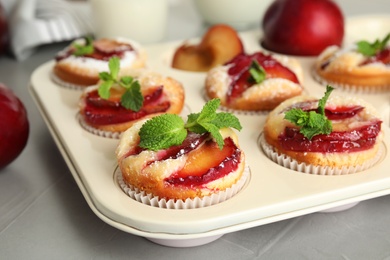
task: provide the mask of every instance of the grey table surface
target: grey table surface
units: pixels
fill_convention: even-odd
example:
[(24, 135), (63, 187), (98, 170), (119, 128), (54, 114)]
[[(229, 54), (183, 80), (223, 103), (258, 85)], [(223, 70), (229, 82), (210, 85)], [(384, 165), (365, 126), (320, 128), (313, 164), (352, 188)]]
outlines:
[[(162, 246), (112, 227), (101, 220), (92, 212), (75, 182), (52, 138), (27, 89), (31, 74), (38, 66), (50, 60), (67, 43), (58, 43), (39, 47), (29, 59), (19, 62), (8, 56), (0, 57), (0, 81), (11, 87), (24, 103), (28, 111), (30, 126), (30, 134), (28, 144), (22, 154), (10, 165), (0, 171), (0, 259), (390, 259), (390, 196), (384, 196), (361, 202), (356, 206), (348, 210), (335, 213), (315, 213), (240, 231), (228, 234), (213, 242), (199, 247), (181, 248), (174, 248)], [(185, 39), (201, 35), (205, 28), (189, 0), (171, 1), (166, 41)], [(361, 1), (347, 0), (337, 0), (346, 16), (366, 14), (390, 14), (390, 0)]]

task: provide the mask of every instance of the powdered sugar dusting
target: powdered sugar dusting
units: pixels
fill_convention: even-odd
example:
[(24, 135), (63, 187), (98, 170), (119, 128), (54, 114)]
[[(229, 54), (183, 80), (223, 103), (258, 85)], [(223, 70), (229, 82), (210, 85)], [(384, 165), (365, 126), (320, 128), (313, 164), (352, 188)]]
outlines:
[[(108, 61), (93, 59), (95, 58), (83, 57), (79, 57), (72, 55), (69, 56), (59, 61), (59, 63), (69, 64), (71, 66), (75, 66), (80, 67), (87, 70), (92, 74), (99, 73), (99, 72), (108, 71)], [(137, 54), (133, 51), (128, 51), (130, 52), (125, 52), (123, 56), (120, 61), (120, 67), (124, 67), (131, 66), (132, 63), (136, 60), (137, 56)]]

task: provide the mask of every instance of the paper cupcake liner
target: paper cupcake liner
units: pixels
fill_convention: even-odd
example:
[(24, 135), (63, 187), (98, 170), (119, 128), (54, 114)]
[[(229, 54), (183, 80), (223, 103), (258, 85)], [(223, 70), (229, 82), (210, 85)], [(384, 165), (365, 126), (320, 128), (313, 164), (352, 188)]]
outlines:
[(231, 187), (217, 193), (213, 194), (209, 196), (199, 197), (193, 199), (179, 200), (160, 198), (151, 194), (147, 193), (136, 188), (131, 185), (128, 185), (124, 182), (121, 171), (119, 167), (115, 171), (116, 179), (123, 192), (136, 201), (141, 203), (147, 205), (159, 208), (172, 209), (192, 209), (206, 207), (214, 205), (225, 201), (231, 198), (239, 192), (244, 187), (246, 183), (250, 178), (250, 171), (249, 167), (245, 167), (242, 177)]
[(286, 155), (277, 153), (272, 146), (267, 143), (264, 138), (263, 133), (259, 138), (259, 145), (262, 149), (266, 156), (276, 163), (282, 166), (295, 171), (305, 173), (316, 175), (342, 175), (351, 174), (363, 171), (368, 169), (375, 165), (382, 157), (384, 153), (384, 149), (383, 145), (381, 145), (375, 157), (367, 161), (363, 164), (355, 166), (333, 167), (329, 167), (312, 165), (296, 161), (296, 160)]
[(123, 132), (116, 132), (104, 131), (93, 127), (87, 124), (83, 117), (82, 117), (80, 113), (77, 114), (77, 119), (83, 129), (89, 132), (98, 136), (104, 137), (106, 138), (119, 139), (122, 133)]
[(51, 72), (50, 75), (50, 77), (54, 83), (55, 83), (59, 86), (65, 88), (75, 90), (83, 90), (87, 88), (87, 86), (83, 86), (67, 82), (64, 81), (55, 75), (54, 72)]
[(343, 83), (333, 82), (335, 81), (329, 81), (320, 76), (316, 71), (314, 67), (311, 71), (312, 76), (316, 81), (325, 86), (327, 85), (331, 85), (332, 87), (356, 94), (381, 94), (381, 93), (390, 91), (390, 87), (389, 85), (379, 86), (363, 86), (351, 85)]
[[(231, 108), (221, 105), (220, 105), (219, 109), (225, 112), (242, 115), (267, 115), (269, 114), (271, 110), (257, 110), (259, 111), (251, 110), (240, 110)], [(210, 101), (211, 100), (209, 96), (207, 94), (205, 90), (204, 89), (202, 94), (206, 102)]]

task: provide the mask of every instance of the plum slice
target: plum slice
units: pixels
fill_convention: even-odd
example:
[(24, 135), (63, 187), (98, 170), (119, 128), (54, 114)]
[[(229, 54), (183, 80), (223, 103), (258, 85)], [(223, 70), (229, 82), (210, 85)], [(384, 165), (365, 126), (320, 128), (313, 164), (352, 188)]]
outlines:
[(132, 111), (121, 106), (119, 93), (114, 92), (109, 99), (104, 99), (100, 97), (97, 90), (88, 93), (86, 99), (86, 105), (84, 112), (85, 120), (91, 124), (96, 125), (106, 125), (127, 122), (141, 118), (149, 114), (163, 112), (167, 111), (170, 106), (170, 102), (163, 99), (164, 96), (163, 91), (163, 86), (159, 86), (154, 88), (144, 95), (144, 102), (142, 108), (138, 111)]
[[(310, 140), (303, 136), (299, 131), (299, 129), (290, 127), (286, 127), (284, 132), (278, 138), (283, 148), (287, 150), (299, 152), (320, 152), (324, 153), (329, 152), (355, 152), (369, 149), (374, 146), (377, 136), (381, 130), (381, 120), (373, 120), (359, 127), (351, 129), (348, 131), (334, 131), (328, 135), (321, 134), (315, 136)], [(341, 107), (325, 108), (325, 113), (329, 120), (341, 120), (354, 117), (354, 116), (365, 108), (361, 106), (339, 106)]]
[(176, 173), (165, 179), (165, 182), (171, 185), (194, 186), (205, 184), (223, 177), (236, 170), (241, 160), (241, 152), (230, 137), (224, 139), (224, 146), (222, 150), (220, 150), (217, 144), (211, 139), (207, 140), (202, 146), (188, 153), (188, 158), (184, 167)]

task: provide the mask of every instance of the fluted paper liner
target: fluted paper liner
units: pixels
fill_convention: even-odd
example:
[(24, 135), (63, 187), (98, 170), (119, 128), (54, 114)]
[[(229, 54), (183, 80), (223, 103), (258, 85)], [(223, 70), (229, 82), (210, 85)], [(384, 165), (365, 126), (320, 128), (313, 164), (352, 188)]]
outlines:
[(385, 92), (390, 91), (390, 85), (376, 86), (363, 86), (351, 85), (343, 83), (333, 82), (335, 81), (329, 81), (324, 78), (318, 74), (315, 70), (315, 68), (314, 67), (311, 71), (312, 76), (316, 81), (325, 86), (330, 85), (335, 88), (347, 91), (351, 93), (357, 94), (361, 93), (374, 94), (379, 94)]
[(51, 72), (50, 74), (52, 81), (61, 87), (76, 90), (83, 90), (87, 88), (87, 86), (84, 86), (71, 83), (64, 81), (55, 75), (54, 72)]
[(147, 193), (136, 188), (131, 185), (128, 185), (124, 182), (121, 171), (119, 167), (117, 167), (116, 172), (116, 178), (119, 185), (124, 192), (131, 198), (141, 203), (155, 207), (161, 208), (172, 209), (190, 209), (206, 207), (220, 203), (229, 199), (238, 193), (245, 185), (250, 175), (250, 171), (249, 167), (245, 167), (242, 177), (231, 187), (224, 190), (216, 193), (209, 196), (201, 197), (203, 198), (198, 197), (193, 199), (179, 200), (160, 198)]
[(362, 171), (368, 169), (374, 165), (379, 161), (383, 154), (384, 147), (381, 145), (376, 156), (372, 159), (367, 161), (363, 164), (355, 166), (335, 167), (329, 167), (312, 165), (296, 161), (292, 158), (284, 154), (280, 154), (275, 151), (272, 146), (267, 143), (262, 133), (259, 139), (259, 144), (266, 156), (276, 163), (282, 166), (292, 170), (304, 173), (312, 174), (317, 175), (343, 175), (350, 174)]
[(99, 136), (108, 138), (119, 139), (121, 135), (122, 132), (116, 132), (104, 131), (93, 127), (87, 124), (82, 116), (78, 112), (77, 117), (79, 122), (82, 127), (82, 128), (91, 133)]

